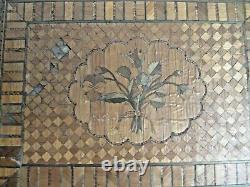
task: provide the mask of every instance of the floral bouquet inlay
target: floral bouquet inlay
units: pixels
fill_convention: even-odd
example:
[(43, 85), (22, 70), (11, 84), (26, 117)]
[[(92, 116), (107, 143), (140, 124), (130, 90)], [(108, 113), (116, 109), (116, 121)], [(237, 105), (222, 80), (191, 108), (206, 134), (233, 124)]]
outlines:
[(69, 97), (71, 101), (75, 104), (74, 113), (78, 120), (87, 124), (90, 132), (95, 135), (104, 137), (110, 142), (115, 144), (127, 141), (135, 144), (139, 144), (151, 140), (157, 142), (163, 142), (173, 135), (178, 135), (186, 131), (191, 124), (191, 121), (197, 118), (200, 114), (202, 110), (202, 100), (205, 94), (206, 87), (200, 77), (200, 71), (197, 65), (188, 59), (185, 54), (181, 49), (170, 47), (168, 43), (160, 40), (148, 42), (141, 38), (134, 38), (126, 42), (114, 42), (110, 44), (105, 48), (92, 50), (87, 57), (86, 63), (79, 65), (75, 73), (75, 79), (70, 86)]

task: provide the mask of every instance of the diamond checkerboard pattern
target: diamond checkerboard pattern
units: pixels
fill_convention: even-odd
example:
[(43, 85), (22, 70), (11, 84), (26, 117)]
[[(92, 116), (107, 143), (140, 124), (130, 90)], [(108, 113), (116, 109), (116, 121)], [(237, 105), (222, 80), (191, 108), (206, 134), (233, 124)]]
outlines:
[[(24, 163), (98, 163), (105, 159), (112, 159), (115, 155), (126, 160), (135, 159), (148, 159), (152, 162), (169, 162), (217, 160), (249, 159), (250, 148), (248, 135), (249, 131), (248, 103), (246, 70), (244, 64), (243, 38), (240, 24), (202, 24), (198, 23), (190, 24), (175, 23), (163, 24), (79, 24), (74, 23), (70, 24), (31, 25), (29, 31), (27, 73), (27, 80), (26, 91), (28, 92), (41, 81), (49, 82), (39, 96), (29, 96), (26, 101), (25, 120)], [(192, 122), (191, 128), (184, 134), (178, 137), (174, 137), (164, 144), (148, 143), (142, 146), (134, 146), (128, 143), (118, 146), (110, 145), (105, 139), (92, 136), (87, 131), (86, 125), (78, 122), (73, 115), (73, 107), (68, 98), (68, 87), (72, 80), (74, 71), (79, 64), (85, 61), (86, 53), (95, 48), (102, 48), (109, 42), (117, 40), (125, 41), (134, 36), (144, 37), (149, 40), (159, 39), (166, 40), (173, 46), (179, 47), (185, 51), (188, 57), (197, 63), (201, 69), (203, 79), (206, 83), (208, 91), (204, 100), (204, 111), (200, 117)], [(72, 48), (68, 56), (59, 61), (53, 55), (50, 50), (60, 37)], [(59, 72), (50, 72), (50, 62), (59, 63)]]

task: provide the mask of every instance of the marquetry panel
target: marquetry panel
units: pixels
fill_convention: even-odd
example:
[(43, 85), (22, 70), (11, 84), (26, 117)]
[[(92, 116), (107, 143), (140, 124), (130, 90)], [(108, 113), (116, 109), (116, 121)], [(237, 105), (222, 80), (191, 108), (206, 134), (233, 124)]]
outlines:
[[(79, 162), (86, 163), (99, 162), (104, 159), (111, 158), (115, 155), (126, 159), (143, 158), (149, 159), (153, 162), (166, 161), (186, 161), (195, 160), (248, 158), (247, 153), (242, 150), (248, 149), (247, 144), (249, 129), (245, 123), (248, 119), (248, 108), (245, 104), (247, 100), (246, 93), (246, 71), (243, 65), (244, 61), (242, 57), (242, 33), (240, 29), (240, 24), (196, 24), (117, 24), (113, 25), (99, 24), (75, 24), (39, 25), (32, 25), (29, 30), (30, 41), (27, 68), (27, 79), (26, 92), (30, 92), (39, 82), (46, 82), (46, 86), (38, 96), (27, 96), (25, 114), (25, 162)], [(204, 111), (192, 122), (189, 130), (179, 137), (173, 137), (167, 143), (157, 144), (148, 142), (139, 149), (129, 143), (116, 147), (111, 146), (105, 139), (97, 137), (102, 136), (102, 132), (94, 133), (89, 133), (88, 125), (84, 123), (86, 119), (87, 110), (74, 110), (75, 100), (77, 92), (69, 93), (73, 82), (78, 80), (78, 72), (84, 72), (85, 65), (79, 65), (87, 59), (94, 59), (99, 62), (98, 53), (88, 53), (95, 48), (105, 48), (106, 44), (113, 40), (125, 42), (133, 37), (143, 37), (146, 41), (150, 41), (159, 39), (167, 41), (170, 46), (176, 46), (188, 56), (201, 69), (200, 73), (207, 90), (203, 101)], [(59, 61), (50, 50), (61, 37), (71, 48), (69, 54)], [(51, 71), (49, 62), (58, 63), (59, 71)], [(241, 145), (242, 149), (233, 149), (236, 144)], [(181, 55), (176, 55), (176, 60), (181, 59)], [(85, 34), (89, 29), (94, 32)], [(129, 142), (139, 142), (135, 139)], [(234, 138), (233, 142), (229, 141)], [(39, 115), (42, 113), (47, 115)], [(230, 124), (230, 128), (226, 127)]]

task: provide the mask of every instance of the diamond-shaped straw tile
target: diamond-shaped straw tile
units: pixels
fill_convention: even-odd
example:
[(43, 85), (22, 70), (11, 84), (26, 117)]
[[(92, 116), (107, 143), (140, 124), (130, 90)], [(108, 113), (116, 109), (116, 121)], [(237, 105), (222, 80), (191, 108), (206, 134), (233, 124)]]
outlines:
[(58, 162), (62, 157), (62, 154), (58, 152), (52, 157)]
[(102, 159), (106, 156), (107, 152), (103, 149), (102, 149), (96, 154)]
[(36, 163), (40, 158), (41, 160), (41, 156), (36, 152), (30, 157), (32, 158), (30, 158), (33, 163)]
[(48, 152), (47, 152), (43, 154), (42, 157), (44, 161), (48, 162), (50, 160), (51, 156)]
[(67, 151), (66, 154), (63, 155), (64, 158), (68, 161), (70, 161), (73, 156), (73, 154), (69, 151)]

